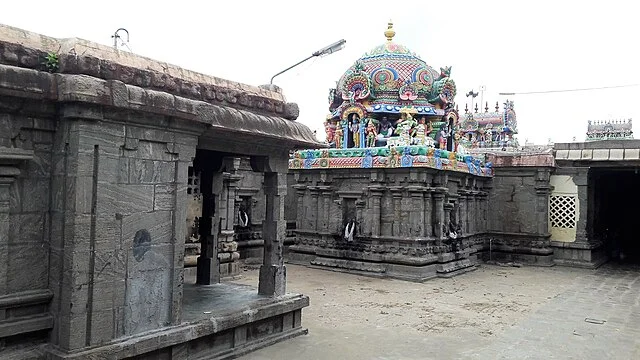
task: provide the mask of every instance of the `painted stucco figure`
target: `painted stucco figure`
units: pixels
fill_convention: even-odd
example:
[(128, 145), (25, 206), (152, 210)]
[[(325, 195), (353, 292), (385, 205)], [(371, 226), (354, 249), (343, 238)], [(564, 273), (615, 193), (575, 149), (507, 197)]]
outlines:
[[(359, 118), (373, 118), (376, 122), (376, 131), (379, 136), (377, 146), (405, 143), (439, 147), (440, 143), (424, 140), (425, 134), (433, 139), (442, 126), (446, 124), (454, 128), (459, 124), (448, 124), (444, 117), (447, 109), (453, 109), (456, 92), (455, 83), (451, 77), (451, 67), (444, 67), (436, 70), (407, 48), (393, 41), (395, 34), (391, 21), (384, 33), (387, 41), (364, 55), (353, 64), (342, 76), (337, 83), (336, 88), (330, 90), (329, 97), (331, 114), (328, 123), (342, 119), (352, 119), (351, 116), (357, 114)], [(352, 130), (348, 147), (363, 147), (361, 136)], [(417, 130), (418, 123), (414, 118), (425, 118), (425, 124), (431, 124), (435, 131), (426, 133), (423, 127)], [(388, 141), (391, 137), (405, 135), (408, 131), (411, 139)], [(326, 138), (330, 147), (339, 148), (332, 139)], [(407, 132), (402, 129), (410, 124)], [(389, 126), (396, 130), (389, 133)], [(453, 150), (451, 146), (442, 150)], [(412, 120), (407, 123), (407, 116)]]
[(453, 151), (459, 144), (454, 137), (460, 127), (457, 107), (455, 106), (456, 86), (451, 76), (451, 66), (434, 68), (404, 46), (394, 42), (395, 32), (390, 21), (384, 34), (386, 41), (360, 57), (344, 72), (328, 95), (329, 114), (325, 119), (326, 142), (329, 151), (307, 149), (296, 151), (290, 162), (290, 169), (428, 167), (491, 176), (492, 171), (476, 159), (466, 159)]

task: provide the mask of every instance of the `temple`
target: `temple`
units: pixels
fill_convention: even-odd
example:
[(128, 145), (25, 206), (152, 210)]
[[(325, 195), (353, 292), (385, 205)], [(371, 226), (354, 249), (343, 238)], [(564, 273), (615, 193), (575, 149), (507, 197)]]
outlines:
[(456, 85), (451, 76), (451, 67), (443, 67), (437, 71), (404, 46), (394, 42), (395, 31), (391, 22), (384, 34), (386, 41), (361, 57), (340, 77), (336, 88), (330, 90), (328, 115), (325, 120), (327, 149), (296, 150), (289, 161), (290, 185), (297, 196), (290, 216), (295, 217), (295, 244), (289, 247), (289, 261), (350, 271), (419, 281), (437, 276), (451, 276), (475, 268), (477, 251), (474, 247), (485, 229), (488, 207), (488, 185), (493, 174), (491, 163), (468, 154), (461, 144), (459, 113), (455, 105)]
[(608, 140), (612, 139), (614, 140), (633, 139), (632, 124), (632, 118), (627, 120), (592, 121), (588, 121), (588, 127), (586, 141)]
[[(284, 213), (289, 152), (294, 149), (320, 146), (309, 128), (296, 121), (298, 105), (287, 102), (281, 90), (269, 85), (257, 87), (214, 77), (79, 39), (57, 39), (0, 24), (0, 266), (0, 359), (232, 359), (252, 350), (307, 333), (302, 326), (302, 309), (310, 304), (307, 296), (287, 291), (283, 249), (286, 233)], [(232, 282), (242, 257), (251, 257), (260, 270), (255, 287)]]
[(387, 41), (364, 55), (353, 64), (340, 78), (335, 89), (330, 89), (329, 100), (330, 113), (325, 119), (326, 142), (329, 149), (319, 150), (304, 150), (295, 152), (290, 161), (290, 169), (329, 168), (351, 168), (428, 167), (474, 173), (490, 177), (491, 169), (475, 157), (467, 156), (460, 142), (458, 111), (453, 101), (456, 94), (455, 82), (450, 76), (452, 67), (444, 67), (437, 71), (404, 46), (394, 42), (395, 31), (391, 22), (384, 34)]
[(376, 47), (356, 61), (340, 78), (335, 89), (331, 89), (329, 94), (330, 112), (325, 123), (326, 139), (330, 147), (339, 149), (372, 147), (390, 145), (402, 145), (434, 146), (442, 150), (452, 150), (452, 128), (457, 124), (458, 114), (453, 108), (453, 100), (456, 94), (455, 82), (450, 77), (451, 67), (441, 68), (439, 72), (435, 70), (407, 48), (392, 41), (395, 34), (391, 22), (385, 32), (386, 42)]

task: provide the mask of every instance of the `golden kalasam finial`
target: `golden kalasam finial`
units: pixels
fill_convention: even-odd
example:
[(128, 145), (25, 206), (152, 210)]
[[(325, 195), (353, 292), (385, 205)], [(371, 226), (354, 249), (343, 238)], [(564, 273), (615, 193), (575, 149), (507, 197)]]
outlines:
[(393, 29), (393, 24), (391, 20), (389, 20), (388, 24), (388, 28), (384, 33), (384, 34), (388, 41), (392, 41), (392, 39), (395, 35), (395, 31)]

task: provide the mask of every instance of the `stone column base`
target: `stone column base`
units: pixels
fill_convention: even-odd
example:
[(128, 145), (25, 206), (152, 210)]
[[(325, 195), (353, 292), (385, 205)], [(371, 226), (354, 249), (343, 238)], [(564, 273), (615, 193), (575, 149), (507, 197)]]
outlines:
[(595, 244), (579, 242), (562, 242), (552, 241), (551, 246), (554, 250), (554, 261), (557, 265), (594, 269), (605, 263), (608, 259), (605, 250), (601, 244)]
[(240, 255), (238, 251), (238, 244), (234, 239), (234, 232), (223, 230), (219, 236), (218, 241), (218, 257), (220, 264), (220, 277), (232, 277), (240, 274), (240, 268), (238, 260), (240, 259)]
[(232, 252), (226, 252), (218, 254), (219, 262), (220, 278), (237, 276), (240, 274), (240, 265), (238, 261), (241, 255), (236, 251)]

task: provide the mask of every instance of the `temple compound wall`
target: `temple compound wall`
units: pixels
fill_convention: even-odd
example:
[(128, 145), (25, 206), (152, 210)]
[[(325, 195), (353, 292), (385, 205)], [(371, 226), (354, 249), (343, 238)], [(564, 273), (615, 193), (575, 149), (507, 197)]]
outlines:
[[(298, 147), (318, 146), (310, 129), (293, 121), (298, 115), (297, 106), (286, 102), (277, 88), (259, 88), (210, 77), (78, 39), (59, 40), (0, 25), (0, 285), (0, 357), (42, 359), (181, 359), (230, 357), (306, 332), (301, 326), (301, 309), (308, 305), (308, 296), (287, 293), (282, 251), (285, 234), (284, 204), (288, 151)], [(251, 205), (251, 226), (260, 226), (263, 249), (258, 290), (246, 289), (218, 282), (220, 278), (233, 271), (232, 261), (238, 258), (237, 211)], [(200, 224), (197, 230), (201, 251), (197, 257), (195, 278), (186, 279), (184, 267), (189, 197), (194, 173), (199, 173), (201, 203)]]
[(483, 247), (483, 260), (511, 261), (542, 266), (553, 266), (553, 250), (550, 245), (549, 219), (549, 198), (552, 188), (550, 184), (552, 174), (555, 168), (553, 154), (488, 154), (488, 160), (494, 165), (494, 175), (488, 197), (490, 206), (487, 228), (488, 243)]

